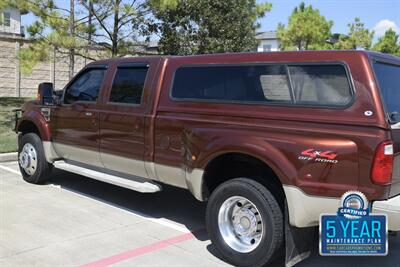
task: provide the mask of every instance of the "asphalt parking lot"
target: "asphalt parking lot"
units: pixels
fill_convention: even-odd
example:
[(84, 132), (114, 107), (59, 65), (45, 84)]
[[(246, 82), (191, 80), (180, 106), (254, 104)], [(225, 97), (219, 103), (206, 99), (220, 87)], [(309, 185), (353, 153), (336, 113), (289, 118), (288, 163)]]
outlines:
[[(142, 194), (80, 176), (59, 171), (54, 172), (51, 182), (45, 185), (34, 185), (24, 182), (21, 177), (16, 162), (0, 163), (0, 266), (181, 266), (228, 266), (220, 257), (211, 244), (204, 229), (204, 217), (205, 205), (195, 200), (188, 191), (169, 187), (157, 194)], [(385, 257), (322, 257), (317, 254), (318, 242), (316, 239), (311, 257), (295, 266), (400, 266), (400, 236), (390, 237), (389, 255)], [(283, 263), (276, 263), (275, 266), (279, 266)]]

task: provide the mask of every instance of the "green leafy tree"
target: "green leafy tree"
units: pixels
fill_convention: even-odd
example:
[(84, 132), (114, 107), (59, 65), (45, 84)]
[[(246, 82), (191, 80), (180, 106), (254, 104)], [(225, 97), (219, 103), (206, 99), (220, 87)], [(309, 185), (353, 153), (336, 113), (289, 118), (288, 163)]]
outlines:
[(269, 3), (256, 4), (256, 0), (177, 0), (177, 2), (165, 4), (160, 8), (159, 1), (150, 1), (149, 5), (154, 15), (156, 22), (149, 26), (150, 32), (155, 32), (160, 34), (159, 49), (161, 53), (166, 54), (182, 55), (211, 53), (234, 52), (248, 51), (254, 49), (257, 45), (257, 41), (255, 38), (256, 29), (260, 27), (256, 19), (263, 17), (273, 6)]
[(373, 50), (384, 53), (396, 55), (400, 56), (400, 49), (399, 36), (394, 30), (390, 29), (388, 30), (387, 30), (383, 36), (379, 38), (378, 42), (374, 45)]
[(333, 21), (328, 21), (325, 17), (321, 15), (319, 10), (312, 7), (312, 5), (306, 6), (304, 2), (294, 9), (288, 20), (287, 26), (281, 23), (278, 25), (277, 34), (281, 42), (281, 50), (308, 50), (325, 49), (329, 46), (325, 41), (331, 36), (331, 29), (333, 25)]
[(348, 24), (349, 32), (345, 35), (340, 35), (339, 40), (335, 45), (335, 49), (355, 49), (359, 48), (370, 49), (373, 40), (374, 32), (369, 30), (365, 28), (365, 24), (359, 18), (355, 18), (353, 22)]

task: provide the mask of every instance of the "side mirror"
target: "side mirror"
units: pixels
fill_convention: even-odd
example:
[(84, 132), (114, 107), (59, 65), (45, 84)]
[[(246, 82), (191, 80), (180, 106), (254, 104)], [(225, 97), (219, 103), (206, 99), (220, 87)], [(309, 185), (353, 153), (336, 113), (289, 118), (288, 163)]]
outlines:
[(41, 105), (48, 106), (53, 106), (54, 104), (53, 96), (54, 90), (53, 84), (48, 82), (43, 82), (45, 83), (40, 83), (38, 87), (38, 98), (40, 102)]

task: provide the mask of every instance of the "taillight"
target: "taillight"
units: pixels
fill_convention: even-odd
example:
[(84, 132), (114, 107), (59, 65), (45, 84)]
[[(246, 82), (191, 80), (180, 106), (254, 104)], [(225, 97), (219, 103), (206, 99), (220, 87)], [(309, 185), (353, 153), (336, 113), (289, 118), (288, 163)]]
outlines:
[(393, 164), (393, 141), (384, 141), (378, 145), (376, 150), (371, 172), (371, 176), (372, 182), (377, 184), (384, 185), (390, 184), (392, 176)]

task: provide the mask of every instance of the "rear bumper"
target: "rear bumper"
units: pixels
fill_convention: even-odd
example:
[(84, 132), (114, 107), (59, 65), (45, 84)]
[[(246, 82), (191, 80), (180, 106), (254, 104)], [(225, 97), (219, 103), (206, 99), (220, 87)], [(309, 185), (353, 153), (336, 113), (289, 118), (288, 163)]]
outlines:
[(377, 201), (373, 202), (372, 207), (372, 211), (373, 213), (377, 213), (386, 214), (388, 219), (388, 229), (391, 231), (400, 231), (400, 195), (397, 196), (384, 201)]

